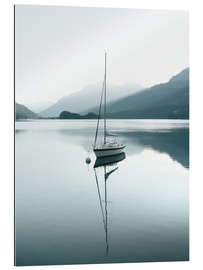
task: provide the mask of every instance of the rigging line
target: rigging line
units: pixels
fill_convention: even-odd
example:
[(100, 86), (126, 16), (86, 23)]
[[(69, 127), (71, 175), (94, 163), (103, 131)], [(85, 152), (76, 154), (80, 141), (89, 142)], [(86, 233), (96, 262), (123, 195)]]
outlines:
[(106, 231), (105, 222), (104, 213), (102, 203), (100, 191), (99, 187), (98, 180), (96, 172), (96, 170), (94, 167), (95, 176), (97, 187), (98, 194), (99, 198), (100, 206), (102, 215), (104, 227), (105, 232)]
[(99, 124), (100, 117), (101, 113), (102, 104), (104, 89), (105, 79), (104, 79), (102, 87), (102, 91), (100, 103), (99, 112), (97, 122), (96, 134), (95, 135), (94, 148), (95, 150), (96, 145), (98, 132)]

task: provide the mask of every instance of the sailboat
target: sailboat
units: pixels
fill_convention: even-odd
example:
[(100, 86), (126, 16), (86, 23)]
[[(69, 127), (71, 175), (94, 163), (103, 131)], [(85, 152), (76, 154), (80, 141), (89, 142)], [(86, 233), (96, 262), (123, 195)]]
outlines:
[[(105, 70), (104, 79), (103, 83), (101, 96), (97, 124), (95, 136), (94, 147), (93, 149), (96, 156), (97, 157), (101, 157), (117, 155), (123, 152), (123, 150), (125, 147), (125, 145), (117, 142), (118, 141), (109, 141), (108, 142), (107, 137), (112, 136), (107, 132), (106, 123), (106, 76), (106, 64), (107, 54), (105, 51)], [(98, 132), (102, 109), (102, 105), (103, 103), (104, 111), (103, 117), (104, 123), (103, 142), (102, 144), (98, 146), (97, 143)]]

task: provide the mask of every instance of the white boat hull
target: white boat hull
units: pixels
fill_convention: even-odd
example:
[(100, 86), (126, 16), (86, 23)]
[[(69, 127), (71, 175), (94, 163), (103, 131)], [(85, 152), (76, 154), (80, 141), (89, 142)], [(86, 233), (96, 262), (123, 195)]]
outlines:
[(117, 155), (123, 152), (123, 149), (126, 147), (124, 146), (117, 148), (113, 149), (115, 148), (104, 149), (100, 148), (101, 149), (94, 149), (94, 154), (95, 152), (96, 157), (101, 157), (110, 156)]

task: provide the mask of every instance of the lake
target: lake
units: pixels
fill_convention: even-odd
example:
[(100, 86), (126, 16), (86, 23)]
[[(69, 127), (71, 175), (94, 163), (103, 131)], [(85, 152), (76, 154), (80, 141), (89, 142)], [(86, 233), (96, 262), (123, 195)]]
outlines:
[[(189, 120), (123, 120), (109, 120), (107, 126), (109, 131), (119, 136), (120, 141), (126, 145), (125, 156), (108, 164), (94, 168), (95, 158), (92, 148), (96, 124), (95, 120), (29, 120), (16, 122), (15, 141), (15, 202), (16, 228), (16, 265), (22, 266), (29, 265), (44, 265), (123, 262), (174, 261), (182, 261), (189, 260), (189, 169)], [(91, 163), (87, 165), (85, 161), (88, 155), (91, 159)]]

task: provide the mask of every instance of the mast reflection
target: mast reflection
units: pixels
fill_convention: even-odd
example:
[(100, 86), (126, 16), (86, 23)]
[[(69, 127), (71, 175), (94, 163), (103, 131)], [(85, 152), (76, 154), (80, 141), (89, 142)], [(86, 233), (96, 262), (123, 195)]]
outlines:
[[(125, 154), (124, 152), (118, 155), (105, 157), (97, 158), (94, 165), (94, 171), (97, 189), (100, 207), (101, 211), (105, 234), (106, 250), (106, 256), (108, 256), (109, 251), (108, 232), (108, 217), (107, 198), (107, 180), (112, 173), (116, 171), (119, 167), (117, 166), (118, 162), (119, 162), (125, 159)], [(104, 209), (102, 202), (100, 189), (98, 180), (97, 169), (97, 168), (102, 167), (103, 167), (104, 171), (103, 178), (104, 176), (104, 194), (105, 198), (104, 203)]]

